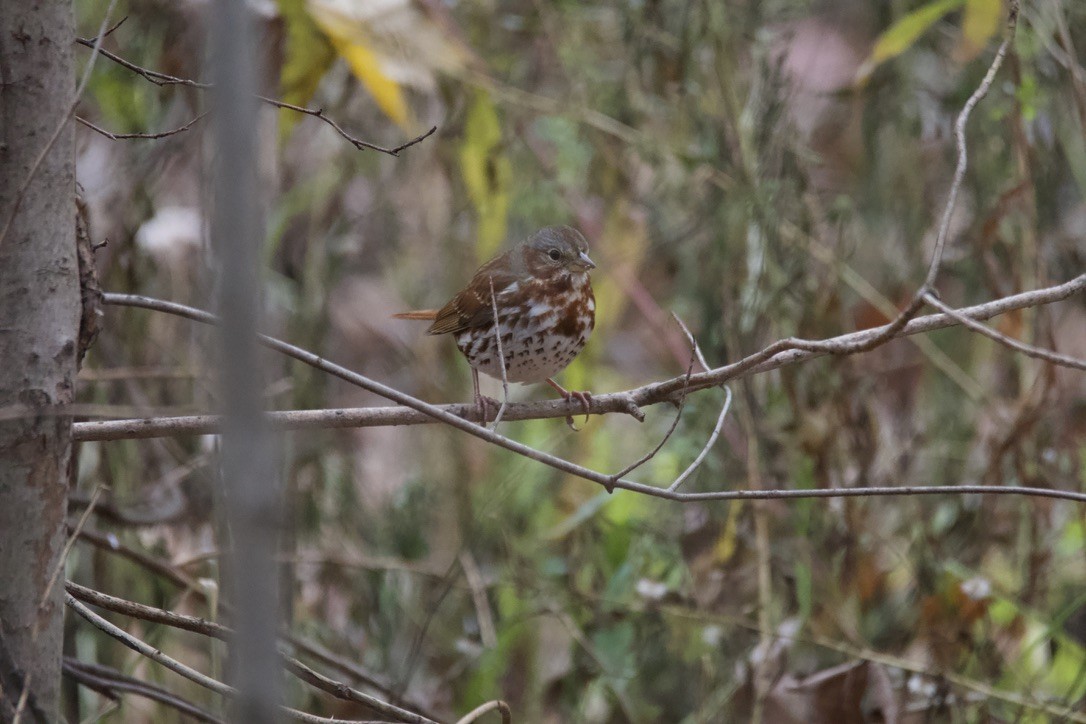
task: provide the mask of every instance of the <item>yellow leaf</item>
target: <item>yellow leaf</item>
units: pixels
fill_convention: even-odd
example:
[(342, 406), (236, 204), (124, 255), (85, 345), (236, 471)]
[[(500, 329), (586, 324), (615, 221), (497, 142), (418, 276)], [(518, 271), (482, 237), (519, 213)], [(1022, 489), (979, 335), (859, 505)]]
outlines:
[(502, 133), (496, 109), (488, 93), (478, 91), (467, 113), (463, 142), (460, 149), (461, 174), (478, 218), (478, 226), (476, 254), (479, 260), (485, 260), (494, 255), (505, 241), (511, 172), (509, 160), (502, 151)]
[(427, 93), (435, 93), (437, 73), (457, 73), (474, 59), (470, 49), (458, 39), (455, 23), (443, 3), (420, 2), (416, 0), (305, 0), (310, 15), (385, 113), (409, 133), (417, 133), (405, 95), (408, 88)]
[(964, 16), (962, 25), (963, 45), (962, 60), (970, 60), (977, 55), (998, 31), (1003, 12), (1002, 0), (966, 0)]
[(325, 33), (338, 54), (345, 60), (352, 72), (364, 86), (384, 113), (399, 126), (409, 129), (413, 124), (405, 98), (399, 84), (386, 71), (382, 57), (378, 55), (364, 26), (353, 18), (342, 13), (339, 8), (321, 3), (309, 2), (308, 7), (311, 16), (318, 27)]
[(398, 84), (385, 74), (377, 57), (366, 45), (347, 41), (331, 36), (333, 45), (355, 75), (367, 89), (383, 112), (400, 127), (408, 125), (409, 114), (405, 98)]
[(725, 524), (713, 548), (713, 561), (719, 564), (729, 563), (738, 548), (740, 518), (743, 508), (743, 501), (735, 501), (729, 505), (728, 512)]
[(877, 38), (869, 56), (861, 66), (857, 73), (856, 83), (861, 84), (865, 82), (878, 65), (901, 54), (910, 48), (921, 35), (947, 14), (961, 7), (965, 0), (936, 0), (903, 17), (892, 25)]

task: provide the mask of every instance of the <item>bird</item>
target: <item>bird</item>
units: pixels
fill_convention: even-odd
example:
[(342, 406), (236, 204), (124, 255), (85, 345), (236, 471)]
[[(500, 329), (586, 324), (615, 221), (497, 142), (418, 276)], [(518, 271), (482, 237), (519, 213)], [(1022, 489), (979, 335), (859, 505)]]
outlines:
[(566, 390), (553, 379), (585, 346), (595, 326), (595, 300), (588, 273), (597, 266), (588, 255), (588, 240), (578, 231), (568, 226), (549, 226), (539, 230), (511, 248), (486, 262), (475, 272), (470, 282), (441, 308), (395, 313), (394, 318), (431, 321), (428, 335), (451, 334), (471, 368), (475, 402), (484, 421), (487, 417), (487, 405), (497, 402), (480, 394), (479, 373), (507, 382), (527, 384), (546, 382), (566, 400), (577, 399), (589, 413), (591, 393)]

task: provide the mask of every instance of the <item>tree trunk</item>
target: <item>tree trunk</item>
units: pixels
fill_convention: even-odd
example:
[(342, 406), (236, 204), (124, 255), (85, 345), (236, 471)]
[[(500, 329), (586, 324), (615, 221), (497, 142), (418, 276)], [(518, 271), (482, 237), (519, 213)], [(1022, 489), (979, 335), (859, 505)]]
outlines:
[(31, 176), (33, 166), (67, 113), (74, 94), (72, 47), (74, 25), (70, 0), (0, 0), (0, 721), (10, 721), (22, 701), (22, 721), (57, 721), (63, 618), (63, 575), (52, 581), (65, 540), (66, 493), (71, 443), (70, 404), (73, 398), (80, 305), (75, 230), (73, 132), (69, 122)]

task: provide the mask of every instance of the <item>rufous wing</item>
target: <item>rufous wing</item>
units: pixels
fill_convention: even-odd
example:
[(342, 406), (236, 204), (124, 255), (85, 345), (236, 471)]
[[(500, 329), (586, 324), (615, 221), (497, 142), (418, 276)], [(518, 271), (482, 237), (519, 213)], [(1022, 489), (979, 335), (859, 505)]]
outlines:
[(426, 332), (431, 335), (454, 334), (470, 328), (486, 326), (492, 323), (494, 316), (491, 291), (497, 296), (520, 278), (513, 270), (513, 254), (519, 250), (513, 249), (492, 259), (477, 270), (470, 283), (439, 310), (419, 310), (392, 315), (397, 318), (434, 321)]

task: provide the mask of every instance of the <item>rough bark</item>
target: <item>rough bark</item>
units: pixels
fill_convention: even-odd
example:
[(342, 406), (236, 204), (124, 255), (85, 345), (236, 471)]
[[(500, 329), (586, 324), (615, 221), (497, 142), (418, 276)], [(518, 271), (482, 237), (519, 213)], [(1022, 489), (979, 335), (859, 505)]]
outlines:
[(61, 666), (63, 579), (49, 585), (63, 546), (68, 467), (71, 450), (71, 420), (66, 413), (73, 396), (80, 308), (75, 232), (73, 136), (70, 124), (61, 134), (31, 177), (31, 168), (68, 111), (74, 94), (72, 47), (74, 27), (70, 0), (0, 0), (0, 395), (0, 699), (0, 721), (11, 716), (25, 688), (28, 693), (20, 720), (57, 722)]

